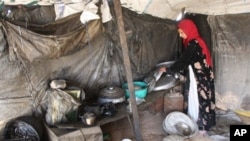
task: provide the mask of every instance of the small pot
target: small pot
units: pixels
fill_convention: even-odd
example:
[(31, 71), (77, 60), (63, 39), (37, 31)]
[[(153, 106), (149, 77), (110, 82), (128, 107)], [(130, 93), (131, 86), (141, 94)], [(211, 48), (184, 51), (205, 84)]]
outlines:
[(86, 113), (82, 116), (80, 116), (81, 119), (84, 124), (89, 126), (93, 126), (94, 125), (96, 121), (96, 117), (94, 113), (88, 112)]

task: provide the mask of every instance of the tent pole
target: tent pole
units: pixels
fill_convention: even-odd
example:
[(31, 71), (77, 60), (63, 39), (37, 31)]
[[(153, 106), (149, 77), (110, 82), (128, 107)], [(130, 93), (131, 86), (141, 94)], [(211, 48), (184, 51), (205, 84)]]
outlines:
[(120, 2), (120, 0), (113, 0), (114, 4), (115, 13), (117, 18), (117, 23), (120, 39), (121, 46), (122, 48), (123, 60), (125, 68), (127, 81), (128, 85), (129, 93), (130, 91), (130, 96), (132, 111), (134, 126), (134, 132), (136, 139), (136, 141), (140, 141), (142, 140), (140, 130), (139, 119), (137, 107), (135, 98), (133, 81), (132, 76), (131, 67), (128, 53), (128, 49), (126, 36), (124, 26), (123, 18), (122, 14), (122, 10)]

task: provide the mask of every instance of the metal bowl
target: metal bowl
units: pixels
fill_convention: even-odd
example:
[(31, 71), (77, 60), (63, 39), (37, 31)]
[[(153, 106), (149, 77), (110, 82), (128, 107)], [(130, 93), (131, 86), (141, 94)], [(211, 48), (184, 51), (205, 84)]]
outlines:
[(178, 122), (180, 123), (175, 124), (175, 127), (177, 131), (178, 131), (180, 135), (185, 136), (190, 136), (192, 134), (192, 130), (190, 126), (187, 124), (183, 122)]
[(163, 125), (163, 129), (169, 134), (181, 135), (182, 136), (186, 138), (192, 137), (192, 136), (196, 135), (199, 130), (198, 129), (198, 125), (187, 115), (183, 113), (178, 111), (174, 111), (174, 112), (169, 113), (164, 120)]

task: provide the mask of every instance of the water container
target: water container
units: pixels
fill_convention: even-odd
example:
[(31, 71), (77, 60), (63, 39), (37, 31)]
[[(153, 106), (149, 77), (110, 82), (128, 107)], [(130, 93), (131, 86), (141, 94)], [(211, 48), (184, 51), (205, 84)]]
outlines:
[(165, 94), (164, 99), (164, 112), (166, 115), (171, 112), (176, 111), (178, 111), (183, 112), (184, 106), (184, 98), (182, 94), (183, 93), (170, 91), (169, 93)]

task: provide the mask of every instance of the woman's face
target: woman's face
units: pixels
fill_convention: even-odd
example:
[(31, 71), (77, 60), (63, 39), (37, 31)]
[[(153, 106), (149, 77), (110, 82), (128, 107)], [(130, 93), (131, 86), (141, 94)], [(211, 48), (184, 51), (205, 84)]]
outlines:
[(181, 38), (186, 39), (187, 37), (187, 36), (183, 31), (182, 29), (178, 29), (179, 35)]

